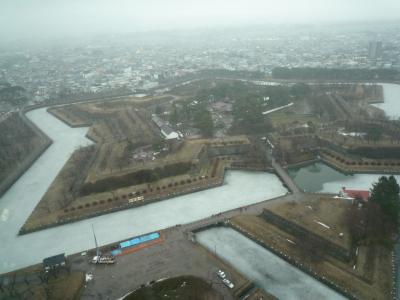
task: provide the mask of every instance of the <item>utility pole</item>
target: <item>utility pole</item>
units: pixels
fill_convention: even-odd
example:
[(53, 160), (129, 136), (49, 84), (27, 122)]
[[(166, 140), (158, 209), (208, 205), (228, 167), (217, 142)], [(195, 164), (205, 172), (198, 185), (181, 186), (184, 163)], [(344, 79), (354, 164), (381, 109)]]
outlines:
[(96, 237), (93, 224), (92, 225), (92, 229), (94, 237), (95, 244), (96, 248), (96, 256), (99, 256), (100, 254), (100, 253)]

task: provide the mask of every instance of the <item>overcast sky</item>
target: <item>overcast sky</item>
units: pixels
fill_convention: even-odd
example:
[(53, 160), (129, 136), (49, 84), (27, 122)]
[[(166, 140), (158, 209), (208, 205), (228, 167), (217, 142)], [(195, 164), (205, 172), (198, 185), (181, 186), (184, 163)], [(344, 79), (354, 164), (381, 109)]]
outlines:
[(98, 33), (122, 33), (152, 30), (179, 29), (204, 27), (246, 25), (269, 23), (305, 23), (328, 22), (365, 21), (390, 20), (400, 19), (400, 0), (199, 0), (195, 1), (191, 0), (0, 0), (0, 36), (3, 41), (12, 37), (17, 39), (54, 36), (75, 35)]

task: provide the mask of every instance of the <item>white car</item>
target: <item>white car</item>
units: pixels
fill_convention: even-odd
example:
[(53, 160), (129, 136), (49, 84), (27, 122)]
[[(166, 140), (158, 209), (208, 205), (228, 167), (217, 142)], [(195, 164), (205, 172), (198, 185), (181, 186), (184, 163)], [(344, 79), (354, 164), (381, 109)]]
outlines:
[(235, 288), (234, 287), (234, 284), (227, 279), (225, 279), (227, 278), (223, 279), (223, 283), (228, 287), (231, 289)]
[(225, 279), (226, 275), (222, 270), (218, 270), (217, 274), (221, 279)]

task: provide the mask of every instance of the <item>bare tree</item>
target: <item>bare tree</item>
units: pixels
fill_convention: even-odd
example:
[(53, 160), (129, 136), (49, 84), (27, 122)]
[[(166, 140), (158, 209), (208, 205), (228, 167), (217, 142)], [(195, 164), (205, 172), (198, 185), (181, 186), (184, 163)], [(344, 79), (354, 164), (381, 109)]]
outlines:
[[(357, 244), (361, 239), (365, 237), (366, 223), (366, 213), (365, 209), (361, 208), (358, 208), (357, 205), (352, 205), (347, 211), (345, 217), (345, 222), (349, 230), (349, 232), (352, 238), (354, 243)], [(356, 199), (355, 203), (357, 203), (361, 200)]]

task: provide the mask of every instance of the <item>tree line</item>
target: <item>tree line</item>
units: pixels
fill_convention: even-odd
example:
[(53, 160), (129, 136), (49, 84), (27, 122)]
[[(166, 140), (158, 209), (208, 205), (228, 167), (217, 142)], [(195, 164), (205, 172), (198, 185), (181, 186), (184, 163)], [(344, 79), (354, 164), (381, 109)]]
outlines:
[(40, 142), (40, 139), (30, 127), (26, 125), (24, 121), (19, 117), (18, 113), (13, 113), (9, 118), (4, 121), (0, 122), (0, 181), (7, 177), (12, 172), (31, 154), (33, 150), (37, 148)]
[(398, 70), (392, 69), (348, 69), (326, 68), (295, 68), (279, 67), (272, 70), (272, 77), (279, 79), (294, 79), (327, 80), (357, 81), (374, 80), (386, 80), (390, 81), (394, 80), (399, 79), (400, 75)]
[(213, 85), (203, 86), (193, 93), (193, 98), (181, 102), (181, 105), (173, 105), (170, 115), (169, 120), (171, 124), (175, 124), (179, 122), (189, 122), (195, 127), (200, 129), (201, 133), (206, 136), (211, 136), (215, 126), (208, 108), (211, 103), (220, 101), (227, 102), (232, 104), (234, 121), (233, 128), (234, 133), (251, 133), (263, 132), (272, 128), (270, 121), (262, 113), (265, 111), (296, 101), (305, 97), (311, 93), (311, 88), (307, 84), (301, 83), (290, 86), (259, 86), (249, 83), (238, 81), (215, 81)]
[(14, 107), (21, 107), (26, 104), (28, 100), (26, 91), (23, 87), (19, 86), (13, 86), (9, 83), (5, 83), (0, 86), (0, 103), (8, 104), (9, 106)]
[(348, 224), (351, 235), (355, 244), (378, 244), (393, 247), (394, 238), (398, 233), (400, 205), (400, 195), (399, 197), (400, 188), (394, 176), (381, 176), (376, 183), (373, 184), (368, 201), (361, 210), (358, 206), (353, 206), (348, 210), (346, 219)]

